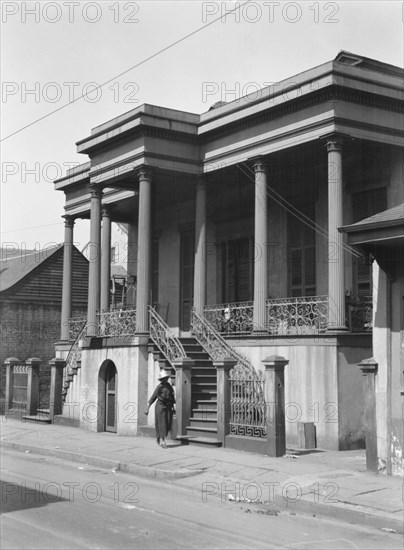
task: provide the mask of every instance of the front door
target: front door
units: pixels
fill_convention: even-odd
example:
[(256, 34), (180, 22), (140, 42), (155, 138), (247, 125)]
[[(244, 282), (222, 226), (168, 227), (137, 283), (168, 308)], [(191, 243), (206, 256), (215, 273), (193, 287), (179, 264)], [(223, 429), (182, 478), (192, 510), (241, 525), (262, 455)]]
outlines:
[(194, 270), (194, 233), (190, 231), (181, 232), (180, 251), (180, 327), (182, 331), (189, 331), (191, 323), (191, 310), (193, 303)]
[(252, 254), (254, 251), (252, 244), (252, 238), (241, 238), (243, 239), (231, 240), (222, 244), (222, 263), (223, 267), (222, 288), (222, 296), (224, 302), (240, 302), (252, 300), (253, 296), (253, 263)]
[(114, 364), (111, 362), (107, 369), (106, 374), (106, 381), (105, 404), (105, 431), (116, 433), (117, 432), (116, 417), (116, 399), (117, 377), (117, 372)]

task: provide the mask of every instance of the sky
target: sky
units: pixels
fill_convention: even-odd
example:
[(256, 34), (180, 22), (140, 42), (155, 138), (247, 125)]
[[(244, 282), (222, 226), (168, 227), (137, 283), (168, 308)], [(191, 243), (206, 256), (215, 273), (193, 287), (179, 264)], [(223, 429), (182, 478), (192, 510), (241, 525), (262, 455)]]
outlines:
[[(327, 2), (299, 1), (200, 2), (196, 0), (170, 1), (66, 1), (20, 2), (2, 0), (1, 5), (1, 154), (0, 226), (2, 246), (13, 250), (41, 249), (64, 241), (64, 194), (54, 190), (53, 181), (65, 174), (68, 168), (88, 160), (87, 156), (77, 154), (75, 143), (90, 134), (93, 127), (146, 103), (197, 113), (206, 112), (216, 101), (228, 101), (333, 59), (341, 49), (402, 67), (404, 63), (404, 3), (400, 0)], [(76, 220), (74, 241), (81, 250), (89, 240), (89, 221)]]

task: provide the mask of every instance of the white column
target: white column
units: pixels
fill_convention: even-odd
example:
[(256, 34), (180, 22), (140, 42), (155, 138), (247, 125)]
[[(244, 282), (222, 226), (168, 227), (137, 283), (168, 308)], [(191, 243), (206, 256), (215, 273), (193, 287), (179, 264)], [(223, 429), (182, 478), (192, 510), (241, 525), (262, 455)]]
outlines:
[(101, 311), (109, 309), (110, 301), (110, 286), (111, 264), (111, 210), (109, 206), (103, 206), (102, 209), (101, 243), (101, 288), (100, 307)]
[(195, 227), (195, 254), (194, 277), (194, 304), (195, 310), (199, 313), (203, 313), (203, 308), (206, 303), (206, 185), (202, 178), (197, 182), (196, 193), (196, 204)]
[(73, 263), (73, 237), (74, 219), (69, 215), (64, 216), (65, 222), (64, 249), (63, 272), (62, 300), (61, 323), (61, 340), (65, 341), (69, 341), (69, 322), (72, 312), (72, 285)]
[(101, 206), (102, 190), (93, 185), (90, 186), (91, 194), (90, 232), (89, 255), (88, 254), (89, 263), (89, 284), (88, 295), (87, 336), (97, 336), (97, 314), (100, 304), (100, 269), (101, 249), (100, 245), (101, 227)]
[(138, 255), (137, 278), (136, 311), (136, 318), (137, 332), (143, 333), (149, 331), (148, 308), (150, 300), (151, 284), (151, 248), (152, 244), (151, 233), (151, 175), (149, 170), (142, 168), (139, 173), (139, 203), (138, 226)]
[(266, 310), (267, 288), (267, 188), (267, 174), (265, 165), (261, 159), (257, 159), (254, 165), (255, 177), (255, 228), (254, 239), (255, 243), (254, 252), (254, 312), (253, 319), (255, 332), (262, 332), (266, 330)]
[(329, 301), (328, 330), (346, 330), (345, 321), (345, 296), (343, 235), (338, 231), (338, 227), (343, 227), (343, 186), (342, 163), (342, 147), (341, 140), (337, 136), (327, 139), (328, 163), (328, 289)]

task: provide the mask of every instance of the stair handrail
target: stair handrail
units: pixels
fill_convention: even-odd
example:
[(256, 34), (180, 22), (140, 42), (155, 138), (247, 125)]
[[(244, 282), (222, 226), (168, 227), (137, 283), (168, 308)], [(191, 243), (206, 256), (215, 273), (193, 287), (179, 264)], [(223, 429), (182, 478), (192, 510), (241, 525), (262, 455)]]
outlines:
[(175, 370), (174, 361), (186, 357), (185, 351), (179, 339), (173, 333), (170, 327), (165, 322), (157, 312), (155, 308), (149, 305), (149, 312), (150, 338)]
[(66, 359), (66, 367), (65, 371), (67, 375), (70, 374), (74, 374), (74, 367), (77, 363), (77, 359), (81, 356), (81, 349), (79, 346), (79, 342), (82, 338), (87, 328), (87, 320), (83, 320), (83, 325), (76, 337), (71, 347)]
[(254, 379), (261, 380), (254, 367), (248, 359), (229, 345), (217, 330), (207, 321), (205, 317), (192, 308), (191, 313), (191, 331), (198, 342), (213, 360), (221, 360), (224, 356), (229, 356), (237, 361), (236, 368), (238, 370), (244, 370), (251, 374)]

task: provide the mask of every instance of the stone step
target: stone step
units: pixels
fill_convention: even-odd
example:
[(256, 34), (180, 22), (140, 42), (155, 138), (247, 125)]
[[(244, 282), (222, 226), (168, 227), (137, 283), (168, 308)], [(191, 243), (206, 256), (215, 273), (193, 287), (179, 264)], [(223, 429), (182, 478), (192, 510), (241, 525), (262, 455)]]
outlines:
[(217, 414), (217, 408), (208, 408), (204, 407), (206, 408), (198, 408), (192, 409), (192, 418), (203, 418), (210, 419), (214, 418), (216, 422)]
[(190, 426), (194, 428), (196, 427), (207, 428), (212, 428), (217, 431), (217, 416), (215, 415), (208, 419), (204, 418), (194, 417), (190, 418)]
[(207, 437), (191, 437), (187, 440), (189, 445), (211, 446), (221, 447), (222, 446), (222, 442), (212, 437), (213, 438)]
[(25, 415), (21, 418), (25, 421), (31, 422), (46, 423), (51, 424), (52, 422), (51, 418), (47, 415), (42, 414), (40, 415)]
[(217, 437), (217, 428), (207, 427), (199, 427), (201, 426), (195, 427), (194, 427), (190, 425), (186, 427), (186, 430), (187, 436), (194, 437), (199, 437), (212, 438), (216, 439)]
[(199, 410), (203, 410), (210, 409), (217, 410), (217, 401), (218, 400), (214, 399), (209, 400), (200, 398), (201, 399), (192, 399), (192, 406), (193, 410), (197, 409)]

